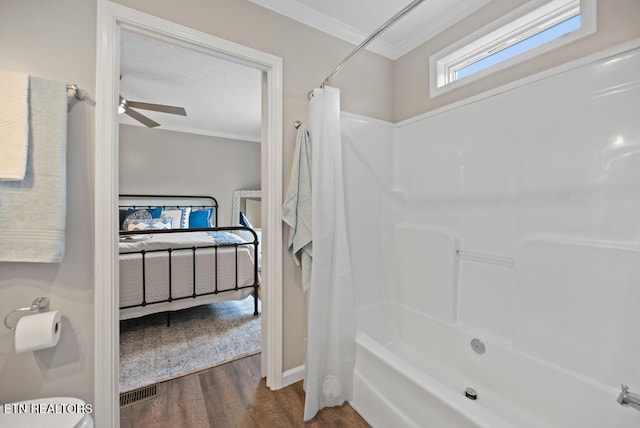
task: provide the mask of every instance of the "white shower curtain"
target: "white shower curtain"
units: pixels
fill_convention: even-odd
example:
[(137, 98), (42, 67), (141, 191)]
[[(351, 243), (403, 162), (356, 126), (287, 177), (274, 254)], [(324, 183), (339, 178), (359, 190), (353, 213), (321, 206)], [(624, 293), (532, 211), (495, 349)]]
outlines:
[(304, 381), (306, 396), (304, 414), (304, 420), (312, 419), (320, 408), (339, 405), (352, 398), (353, 388), (353, 372), (355, 356), (355, 310), (351, 271), (351, 264), (345, 222), (342, 151), (340, 132), (340, 90), (331, 86), (313, 90), (313, 96), (310, 102), (309, 127), (312, 150), (312, 179), (313, 257), (311, 273), (311, 284), (308, 297), (308, 340)]

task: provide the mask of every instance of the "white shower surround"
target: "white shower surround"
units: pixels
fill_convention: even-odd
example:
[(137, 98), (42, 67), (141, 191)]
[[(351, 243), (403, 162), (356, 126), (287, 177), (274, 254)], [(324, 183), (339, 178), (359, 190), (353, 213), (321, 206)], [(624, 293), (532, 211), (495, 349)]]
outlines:
[[(622, 382), (639, 392), (640, 320), (640, 125), (640, 40), (435, 112), (395, 125), (345, 113), (342, 117), (348, 225), (358, 312), (358, 331), (354, 406), (373, 426), (522, 427), (640, 427), (640, 413), (615, 402)], [(469, 340), (478, 337), (485, 342), (487, 353), (479, 356), (472, 351)], [(476, 402), (463, 397), (465, 387), (474, 387), (480, 396)]]

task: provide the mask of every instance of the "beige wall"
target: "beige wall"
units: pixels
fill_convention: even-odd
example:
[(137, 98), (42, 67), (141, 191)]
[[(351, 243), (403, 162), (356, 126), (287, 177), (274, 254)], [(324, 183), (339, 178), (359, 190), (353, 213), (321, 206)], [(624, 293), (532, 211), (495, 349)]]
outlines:
[(429, 97), (429, 57), (458, 40), (479, 29), (496, 19), (524, 4), (526, 0), (493, 0), (481, 9), (394, 62), (394, 122), (400, 121), (486, 91), (598, 51), (625, 41), (640, 37), (640, 0), (597, 0), (597, 32), (582, 39), (503, 70), (434, 98)]
[(231, 219), (233, 194), (234, 190), (251, 190), (260, 189), (260, 170), (261, 164), (259, 143), (221, 138), (127, 125), (120, 125), (119, 138), (119, 177), (120, 193), (139, 194), (192, 195), (207, 195), (215, 197), (220, 207), (218, 220), (220, 226), (231, 226)]
[[(73, 105), (68, 117), (66, 254), (61, 264), (21, 263), (0, 263), (0, 318), (4, 317), (12, 309), (29, 306), (34, 298), (41, 296), (49, 297), (51, 309), (61, 310), (64, 318), (60, 343), (56, 348), (16, 355), (12, 333), (0, 325), (0, 402), (50, 395), (73, 395), (90, 402), (93, 398), (94, 375), (93, 250), (93, 173), (94, 109), (88, 101)], [(50, 1), (46, 0), (1, 0), (0, 5), (0, 68), (21, 71), (52, 80), (78, 84), (93, 94), (95, 83), (95, 23), (96, 5), (94, 1), (69, 0)], [(34, 213), (23, 213), (18, 215), (46, 215), (46, 211), (40, 210)]]

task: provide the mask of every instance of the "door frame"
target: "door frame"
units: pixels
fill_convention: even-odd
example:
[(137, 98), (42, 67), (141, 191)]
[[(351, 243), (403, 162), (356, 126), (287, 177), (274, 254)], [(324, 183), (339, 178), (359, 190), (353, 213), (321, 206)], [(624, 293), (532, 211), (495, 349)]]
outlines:
[(262, 321), (262, 374), (271, 390), (283, 387), (282, 371), (283, 351), (282, 235), (281, 208), (282, 201), (283, 101), (283, 71), (282, 58), (244, 46), (105, 0), (99, 0), (97, 14), (96, 112), (94, 159), (95, 182), (94, 221), (94, 279), (95, 283), (94, 406), (96, 426), (119, 427), (119, 297), (118, 280), (119, 276), (116, 232), (119, 187), (118, 178), (118, 129), (117, 110), (119, 89), (120, 31), (123, 27), (183, 44), (209, 54), (263, 70), (263, 109), (261, 154), (262, 212), (263, 219), (262, 240), (264, 272), (261, 277), (261, 294), (263, 302)]

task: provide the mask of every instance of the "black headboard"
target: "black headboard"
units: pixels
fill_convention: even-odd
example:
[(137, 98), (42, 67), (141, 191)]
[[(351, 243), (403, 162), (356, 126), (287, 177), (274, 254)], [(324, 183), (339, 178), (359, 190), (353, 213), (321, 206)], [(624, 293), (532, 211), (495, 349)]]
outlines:
[(210, 196), (176, 195), (154, 195), (132, 194), (119, 194), (119, 208), (149, 208), (161, 206), (163, 209), (180, 208), (187, 208), (198, 209), (213, 208), (214, 216), (214, 227), (218, 227), (218, 202), (214, 197)]

